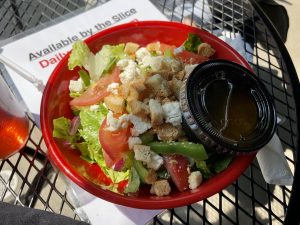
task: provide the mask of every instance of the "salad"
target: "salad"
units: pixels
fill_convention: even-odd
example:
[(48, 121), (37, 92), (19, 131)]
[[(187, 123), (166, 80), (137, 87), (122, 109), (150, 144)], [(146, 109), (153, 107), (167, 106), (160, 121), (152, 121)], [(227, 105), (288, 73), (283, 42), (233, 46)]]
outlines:
[(180, 47), (158, 42), (148, 43), (145, 47), (133, 42), (105, 45), (96, 54), (92, 53), (87, 45), (81, 41), (74, 43), (68, 62), (69, 70), (77, 70), (79, 78), (75, 80), (70, 80), (69, 89), (71, 98), (70, 105), (74, 114), (73, 118), (61, 117), (53, 120), (53, 137), (65, 140), (73, 148), (69, 151), (78, 151), (89, 166), (80, 171), (86, 178), (106, 189), (122, 194), (130, 195), (136, 193), (144, 186), (148, 186), (151, 194), (158, 196), (165, 196), (170, 194), (172, 190), (184, 191), (197, 188), (202, 182), (225, 169), (233, 157), (219, 155), (205, 148), (202, 144), (189, 141), (182, 127), (182, 114), (179, 101), (179, 93), (183, 81), (197, 64), (207, 60), (215, 54), (215, 50), (208, 44), (204, 42), (195, 34), (189, 34), (185, 42)]

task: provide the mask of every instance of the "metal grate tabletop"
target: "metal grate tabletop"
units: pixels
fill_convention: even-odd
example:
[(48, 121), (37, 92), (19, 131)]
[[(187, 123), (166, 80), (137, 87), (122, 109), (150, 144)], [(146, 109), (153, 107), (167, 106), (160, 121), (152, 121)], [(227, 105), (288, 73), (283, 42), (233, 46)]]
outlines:
[[(155, 217), (149, 224), (253, 224), (299, 224), (300, 215), (297, 209), (300, 205), (296, 199), (300, 199), (299, 178), (299, 163), (296, 159), (299, 148), (300, 89), (297, 76), (292, 62), (278, 34), (255, 0), (207, 0), (206, 4), (200, 0), (152, 0), (153, 4), (172, 21), (186, 22), (211, 32), (226, 30), (231, 31), (231, 35), (241, 34), (251, 48), (244, 46), (249, 63), (267, 87), (274, 99), (276, 110), (281, 120), (277, 132), (282, 142), (288, 162), (293, 171), (296, 169), (294, 187), (272, 185), (266, 184), (256, 160), (251, 165), (239, 179), (223, 191), (203, 201), (190, 205), (178, 208), (165, 210), (162, 214)], [(7, 160), (0, 162), (0, 200), (14, 204), (37, 208), (79, 219), (75, 212), (72, 197), (67, 194), (68, 186), (60, 173), (54, 170), (47, 158), (45, 145), (41, 133), (33, 122), (27, 147)], [(29, 30), (33, 32), (58, 21), (63, 16), (71, 17), (75, 10), (87, 10), (98, 4), (104, 4), (106, 0), (40, 0), (36, 1), (26, 0), (0, 0), (0, 41), (4, 41), (16, 35), (21, 35)], [(0, 64), (0, 74), (3, 75), (6, 71)]]

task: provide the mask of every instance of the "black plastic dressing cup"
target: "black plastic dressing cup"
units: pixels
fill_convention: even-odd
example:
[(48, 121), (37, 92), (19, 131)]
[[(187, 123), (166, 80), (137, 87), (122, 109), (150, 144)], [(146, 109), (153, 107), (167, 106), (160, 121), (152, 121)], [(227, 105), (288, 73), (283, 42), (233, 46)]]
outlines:
[(215, 150), (220, 153), (243, 154), (247, 154), (255, 152), (267, 144), (272, 137), (276, 129), (276, 113), (272, 99), (262, 82), (250, 71), (241, 65), (225, 60), (210, 60), (197, 66), (185, 80), (180, 92), (180, 102), (183, 113), (183, 126), (186, 133), (189, 138), (201, 143), (210, 148)]

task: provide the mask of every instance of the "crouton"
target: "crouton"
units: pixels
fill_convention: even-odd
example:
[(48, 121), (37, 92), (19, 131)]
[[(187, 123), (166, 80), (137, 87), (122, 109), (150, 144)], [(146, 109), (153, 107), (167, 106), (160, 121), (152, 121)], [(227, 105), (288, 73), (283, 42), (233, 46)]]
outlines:
[(124, 99), (127, 99), (129, 95), (130, 89), (130, 84), (128, 83), (124, 84), (123, 84), (119, 86), (118, 91), (118, 95), (122, 96)]
[(148, 114), (149, 116), (150, 111), (148, 106), (144, 103), (138, 100), (132, 100), (127, 102), (128, 107), (129, 107), (132, 114), (143, 118), (147, 118)]
[(160, 42), (153, 42), (148, 44), (147, 43), (146, 49), (147, 47), (147, 50), (151, 52), (155, 52), (160, 50)]
[(130, 86), (135, 89), (138, 93), (143, 92), (146, 88), (145, 83), (144, 85), (145, 80), (143, 76), (138, 76), (140, 77), (136, 79), (131, 82), (130, 81)]
[(160, 74), (156, 74), (146, 79), (145, 83), (147, 87), (149, 87), (151, 90), (155, 95), (155, 96), (168, 97), (171, 93), (170, 87), (169, 86), (167, 80), (165, 80)]
[(152, 99), (150, 99), (149, 104), (150, 114), (151, 122), (152, 126), (157, 126), (162, 124), (163, 122), (163, 116), (164, 116), (162, 107), (159, 101)]
[(151, 155), (150, 146), (142, 145), (134, 145), (133, 148), (135, 155), (134, 153), (134, 158), (137, 160), (147, 163), (150, 163), (151, 159)]
[(170, 194), (171, 190), (171, 188), (167, 180), (159, 180), (157, 181), (153, 184), (152, 185), (150, 191), (150, 193), (154, 194), (158, 196), (166, 196)]
[(161, 125), (156, 127), (155, 130), (157, 134), (159, 140), (166, 141), (172, 141), (176, 140), (180, 137), (181, 133), (181, 132), (180, 128), (176, 127), (171, 124), (167, 123), (165, 123)]
[(139, 98), (139, 92), (134, 88), (130, 86), (129, 89), (127, 100), (129, 102), (133, 100), (138, 100)]
[(124, 52), (129, 55), (134, 55), (137, 50), (139, 47), (140, 46), (136, 43), (131, 42), (127, 42), (124, 49)]
[(156, 182), (157, 178), (156, 172), (154, 170), (150, 169), (149, 171), (148, 169), (148, 175), (149, 176), (145, 177), (145, 183), (150, 184), (154, 184)]
[(123, 97), (114, 95), (110, 95), (104, 98), (104, 102), (107, 108), (116, 113), (122, 113), (124, 111), (125, 107), (125, 101)]
[(185, 74), (185, 70), (182, 70), (174, 74), (174, 77), (177, 79), (182, 81), (184, 79), (186, 72)]
[(183, 81), (176, 79), (178, 78), (173, 77), (173, 79), (169, 82), (171, 89), (175, 96), (177, 100), (178, 100), (180, 96), (180, 92), (183, 82)]
[(197, 51), (199, 55), (203, 56), (208, 58), (214, 55), (215, 51), (215, 49), (214, 49), (207, 43), (201, 43), (198, 47)]

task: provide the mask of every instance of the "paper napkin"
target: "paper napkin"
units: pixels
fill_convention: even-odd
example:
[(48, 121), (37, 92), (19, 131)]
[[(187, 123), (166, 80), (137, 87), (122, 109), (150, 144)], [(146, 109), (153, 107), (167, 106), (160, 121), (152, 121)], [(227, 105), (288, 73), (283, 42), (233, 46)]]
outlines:
[(145, 224), (149, 221), (155, 216), (164, 210), (153, 210), (137, 209), (123, 206), (111, 203), (96, 197), (90, 194), (75, 184), (70, 181), (70, 189), (68, 192), (69, 197), (75, 202), (77, 202), (78, 206), (75, 211), (82, 219), (88, 222), (93, 225), (104, 224), (125, 225), (123, 224), (130, 225)]
[(257, 156), (256, 156), (263, 176), (266, 182), (270, 184), (283, 185), (293, 185), (293, 175), (289, 166), (286, 159), (281, 143), (279, 138), (276, 133), (269, 143), (265, 147), (258, 151)]

